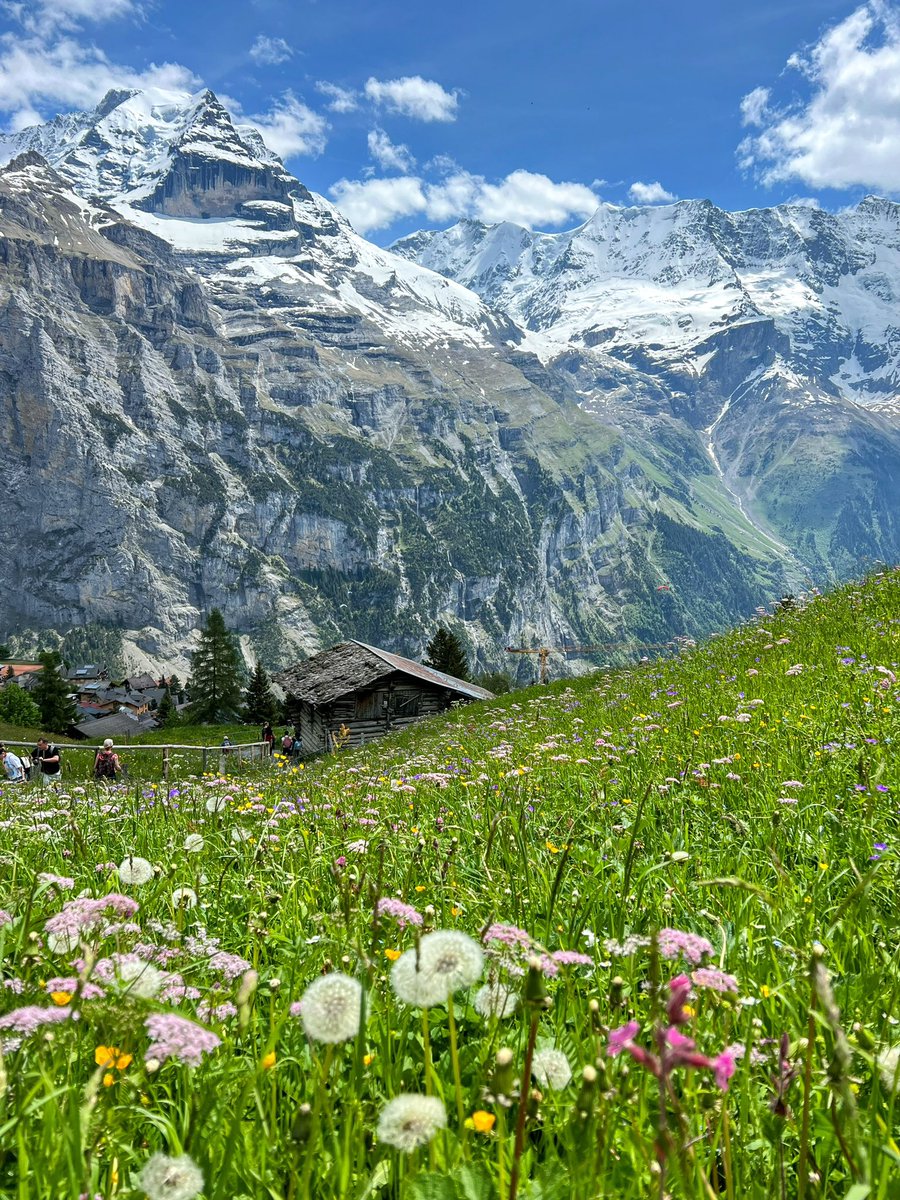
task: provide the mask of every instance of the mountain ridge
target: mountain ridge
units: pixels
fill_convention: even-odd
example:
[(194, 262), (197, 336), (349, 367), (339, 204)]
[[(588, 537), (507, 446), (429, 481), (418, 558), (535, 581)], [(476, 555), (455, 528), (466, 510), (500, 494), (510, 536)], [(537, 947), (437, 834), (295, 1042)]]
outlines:
[[(557, 247), (558, 275), (536, 281), (531, 326), (464, 283), (365, 241), (327, 201), (306, 189), (208, 93), (170, 103), (131, 91), (108, 95), (96, 110), (23, 133), (5, 151), (50, 148), (51, 167), (18, 158), (0, 173), (0, 249), (8, 269), (0, 291), (0, 374), (5, 457), (17, 483), (5, 500), (5, 521), (31, 524), (62, 546), (61, 567), (45, 556), (5, 567), (6, 622), (24, 631), (92, 620), (121, 628), (136, 661), (164, 662), (166, 646), (188, 651), (202, 611), (218, 603), (251, 652), (273, 665), (347, 635), (409, 653), (419, 652), (439, 619), (454, 624), (481, 666), (501, 666), (507, 644), (644, 640), (700, 633), (735, 620), (779, 588), (850, 569), (861, 553), (886, 553), (899, 545), (889, 480), (900, 455), (889, 413), (863, 411), (826, 387), (812, 392), (792, 365), (791, 335), (765, 314), (703, 329), (708, 358), (590, 327), (546, 353), (539, 338), (572, 307), (560, 276), (584, 273), (584, 247)], [(854, 454), (864, 460), (847, 498), (819, 525), (820, 494)], [(42, 233), (21, 223), (44, 169)], [(686, 241), (698, 262), (719, 263), (695, 224)], [(778, 476), (791, 453), (803, 460), (800, 488)], [(541, 236), (504, 229), (512, 247)], [(773, 480), (779, 492), (761, 498), (753, 487)], [(675, 265), (685, 268), (689, 256), (668, 245)], [(766, 418), (749, 437), (748, 411)], [(835, 459), (823, 484), (821, 463)]]

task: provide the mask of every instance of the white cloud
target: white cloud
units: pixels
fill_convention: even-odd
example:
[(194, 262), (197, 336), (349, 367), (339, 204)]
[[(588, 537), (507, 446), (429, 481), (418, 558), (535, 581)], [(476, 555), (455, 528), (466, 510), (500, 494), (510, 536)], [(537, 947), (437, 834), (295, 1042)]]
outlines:
[(415, 166), (415, 160), (407, 146), (394, 144), (386, 132), (380, 129), (373, 129), (368, 134), (367, 140), (370, 157), (384, 170), (396, 170), (407, 175)]
[(327, 143), (328, 124), (325, 118), (311, 109), (290, 92), (286, 92), (267, 113), (254, 115), (247, 118), (259, 131), (267, 145), (283, 159), (298, 155), (318, 155), (323, 151)]
[(377, 105), (384, 106), (388, 111), (427, 122), (448, 122), (456, 119), (458, 106), (458, 92), (447, 92), (439, 83), (416, 76), (408, 76), (392, 80), (382, 81), (372, 77), (367, 80), (364, 90), (367, 98)]
[(659, 181), (648, 183), (636, 181), (629, 187), (629, 196), (636, 204), (648, 205), (673, 202), (677, 197), (662, 186)]
[(560, 226), (573, 217), (587, 218), (596, 210), (599, 201), (591, 189), (580, 183), (567, 182), (555, 183), (545, 175), (516, 169), (498, 185), (482, 183), (475, 203), (475, 215), (486, 222), (510, 221), (530, 228), (534, 226)]
[(584, 219), (596, 209), (599, 200), (584, 184), (566, 182), (556, 183), (543, 175), (517, 169), (498, 183), (489, 183), (484, 177), (459, 170), (435, 184), (410, 175), (393, 179), (341, 180), (330, 190), (337, 206), (361, 233), (388, 227), (401, 218), (420, 214), (432, 222), (441, 224), (466, 217), (474, 217), (488, 223), (508, 221), (529, 227), (557, 226), (578, 218)]
[(277, 65), (285, 62), (292, 57), (294, 51), (285, 39), (278, 37), (272, 38), (261, 34), (256, 39), (249, 52), (250, 58), (259, 65)]
[(42, 112), (52, 115), (61, 110), (92, 108), (111, 87), (140, 88), (154, 86), (174, 91), (192, 91), (200, 82), (187, 67), (172, 63), (152, 64), (142, 71), (114, 63), (97, 47), (83, 45), (70, 37), (63, 37), (49, 44), (37, 37), (20, 37), (5, 33), (0, 40), (0, 112), (8, 114), (7, 126), (14, 130), (22, 128)]
[(755, 88), (742, 99), (740, 105), (742, 124), (752, 126), (761, 126), (769, 114), (768, 109), (771, 93), (771, 89), (759, 86)]
[(354, 91), (326, 81), (320, 81), (315, 84), (317, 90), (323, 95), (329, 98), (330, 102), (327, 106), (329, 110), (338, 113), (348, 113), (354, 111), (359, 107), (356, 92)]
[(792, 55), (787, 66), (800, 72), (809, 88), (804, 99), (785, 106), (757, 109), (753, 97), (765, 89), (756, 89), (743, 100), (752, 115), (758, 115), (760, 131), (742, 142), (738, 155), (743, 168), (756, 170), (766, 183), (795, 179), (814, 187), (843, 188), (861, 186), (892, 192), (900, 191), (900, 13), (883, 0), (870, 0), (828, 31), (807, 51)]
[(97, 24), (110, 20), (139, 15), (141, 10), (135, 0), (39, 0), (39, 3), (21, 3), (15, 2), (3, 5), (4, 9), (30, 33), (47, 34), (55, 30), (70, 30), (89, 22)]
[(340, 180), (330, 190), (337, 206), (358, 232), (364, 233), (389, 226), (399, 219), (425, 210), (426, 203), (421, 181), (413, 177), (404, 176), (388, 179), (373, 179), (365, 181)]

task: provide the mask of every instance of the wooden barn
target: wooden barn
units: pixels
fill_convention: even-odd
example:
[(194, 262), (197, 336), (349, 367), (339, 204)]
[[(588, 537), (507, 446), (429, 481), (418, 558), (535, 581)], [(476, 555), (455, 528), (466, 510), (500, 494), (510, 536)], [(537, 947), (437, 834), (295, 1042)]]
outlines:
[[(424, 717), (446, 710), (454, 703), (492, 698), (489, 691), (408, 659), (357, 641), (341, 643), (274, 676), (275, 680), (284, 691), (287, 714), (293, 722), (304, 753), (317, 753), (333, 749), (336, 742), (351, 746), (359, 746)], [(350, 732), (342, 740), (341, 726)]]

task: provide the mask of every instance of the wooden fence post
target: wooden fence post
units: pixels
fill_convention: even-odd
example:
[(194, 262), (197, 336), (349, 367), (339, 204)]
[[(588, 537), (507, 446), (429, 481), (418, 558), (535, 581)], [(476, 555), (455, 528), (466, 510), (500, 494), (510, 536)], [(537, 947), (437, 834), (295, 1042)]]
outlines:
[(167, 786), (169, 781), (170, 759), (170, 750), (169, 746), (163, 746), (163, 757), (162, 764), (163, 778)]

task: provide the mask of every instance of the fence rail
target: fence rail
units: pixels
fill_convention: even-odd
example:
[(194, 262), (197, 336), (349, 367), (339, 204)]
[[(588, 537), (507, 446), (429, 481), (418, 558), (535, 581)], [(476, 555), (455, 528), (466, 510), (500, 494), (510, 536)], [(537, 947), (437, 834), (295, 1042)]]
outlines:
[[(264, 741), (245, 743), (237, 743), (226, 746), (210, 746), (150, 743), (117, 745), (116, 752), (129, 758), (135, 754), (161, 754), (160, 775), (167, 783), (178, 760), (177, 755), (190, 754), (202, 772), (207, 773), (212, 762), (220, 772), (230, 772), (236, 767), (240, 770), (252, 763), (270, 759), (272, 752), (271, 743)], [(72, 752), (79, 757), (87, 756), (91, 762), (101, 747), (78, 742), (56, 741), (52, 743), (65, 753), (63, 760), (64, 770)], [(17, 747), (33, 750), (35, 741), (21, 741), (6, 739), (3, 744), (12, 748)], [(172, 752), (177, 752), (174, 761)]]

